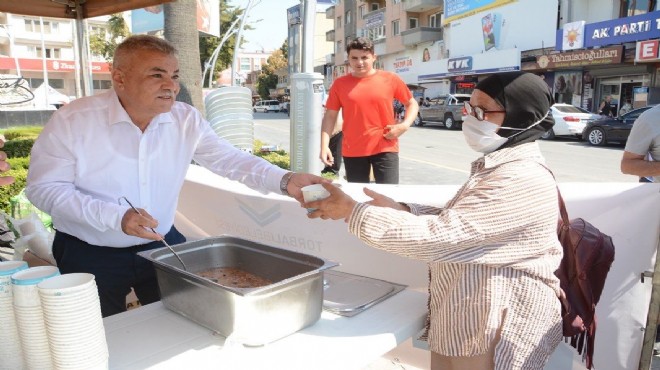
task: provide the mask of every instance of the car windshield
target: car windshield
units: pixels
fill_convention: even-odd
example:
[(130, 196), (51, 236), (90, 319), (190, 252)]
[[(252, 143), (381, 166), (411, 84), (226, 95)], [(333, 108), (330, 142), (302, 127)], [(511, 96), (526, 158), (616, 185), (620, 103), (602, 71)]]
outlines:
[(555, 105), (554, 108), (560, 112), (563, 113), (591, 113), (587, 111), (577, 107), (570, 105)]

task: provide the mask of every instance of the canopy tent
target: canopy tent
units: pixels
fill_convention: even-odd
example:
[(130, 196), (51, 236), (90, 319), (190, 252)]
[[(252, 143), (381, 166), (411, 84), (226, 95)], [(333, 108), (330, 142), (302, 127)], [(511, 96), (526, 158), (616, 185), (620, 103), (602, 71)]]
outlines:
[(50, 86), (43, 82), (40, 86), (33, 91), (34, 97), (33, 101), (36, 106), (46, 105), (46, 101), (48, 105), (60, 105), (67, 104), (71, 101), (69, 97), (59, 92)]
[(79, 72), (81, 84), (78, 95), (92, 95), (92, 80), (88, 56), (89, 50), (86, 25), (83, 19), (93, 17), (101, 16), (171, 2), (175, 0), (20, 0), (12, 1), (2, 0), (0, 4), (0, 12), (36, 16), (75, 19), (76, 35), (76, 58), (80, 66)]

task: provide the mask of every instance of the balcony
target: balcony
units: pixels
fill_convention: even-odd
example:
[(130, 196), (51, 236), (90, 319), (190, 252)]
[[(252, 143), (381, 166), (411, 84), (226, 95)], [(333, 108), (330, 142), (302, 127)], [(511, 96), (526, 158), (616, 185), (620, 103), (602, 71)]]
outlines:
[(442, 28), (424, 27), (418, 27), (413, 29), (401, 32), (402, 38), (402, 43), (407, 47), (411, 47), (417, 45), (421, 43), (434, 41), (442, 39), (443, 35)]
[(407, 12), (425, 12), (430, 10), (434, 8), (442, 8), (443, 4), (443, 0), (407, 0), (403, 2), (404, 6), (404, 10)]
[(335, 6), (330, 6), (332, 7), (328, 7), (325, 12), (326, 19), (334, 19), (335, 17)]
[(331, 30), (326, 32), (326, 41), (330, 42), (334, 42), (335, 40), (335, 30)]

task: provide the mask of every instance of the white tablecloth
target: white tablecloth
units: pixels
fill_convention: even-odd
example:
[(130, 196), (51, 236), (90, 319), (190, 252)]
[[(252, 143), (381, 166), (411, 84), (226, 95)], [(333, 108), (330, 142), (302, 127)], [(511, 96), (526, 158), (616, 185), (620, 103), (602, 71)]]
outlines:
[(260, 347), (246, 347), (233, 343), (205, 328), (167, 309), (159, 302), (103, 319), (110, 356), (110, 369), (247, 369), (251, 370), (270, 369), (303, 370), (340, 369), (344, 370), (361, 369), (420, 331), (424, 324), (427, 308), (427, 294), (407, 289), (351, 318), (342, 317), (324, 311), (319, 321), (313, 325), (280, 340)]

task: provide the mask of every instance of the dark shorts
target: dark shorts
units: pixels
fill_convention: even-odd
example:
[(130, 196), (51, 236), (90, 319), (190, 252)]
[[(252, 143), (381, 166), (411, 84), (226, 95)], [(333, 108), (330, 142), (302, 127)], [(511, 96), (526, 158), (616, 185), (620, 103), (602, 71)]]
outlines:
[[(64, 232), (56, 231), (53, 243), (53, 255), (62, 274), (82, 272), (94, 274), (98, 289), (102, 314), (105, 317), (126, 311), (126, 297), (132, 287), (141, 304), (145, 305), (160, 300), (160, 295), (154, 268), (152, 262), (137, 255), (138, 252), (164, 247), (163, 243), (159, 241), (123, 248), (116, 248), (92, 245)], [(185, 242), (186, 238), (173, 227), (165, 236), (166, 241), (171, 245)]]
[(372, 167), (376, 184), (399, 184), (399, 158), (398, 153), (390, 152), (386, 152), (364, 157), (343, 157), (348, 182), (363, 183), (370, 183), (370, 173)]

